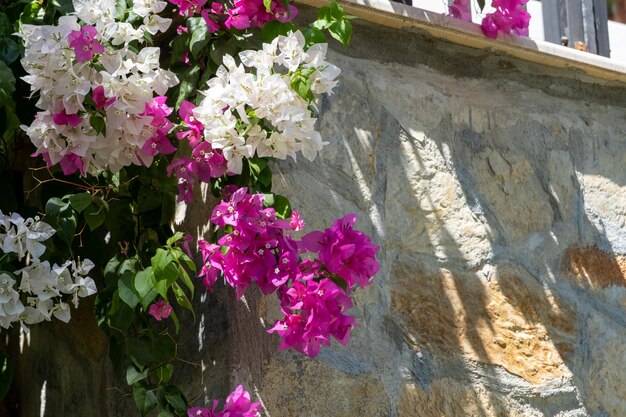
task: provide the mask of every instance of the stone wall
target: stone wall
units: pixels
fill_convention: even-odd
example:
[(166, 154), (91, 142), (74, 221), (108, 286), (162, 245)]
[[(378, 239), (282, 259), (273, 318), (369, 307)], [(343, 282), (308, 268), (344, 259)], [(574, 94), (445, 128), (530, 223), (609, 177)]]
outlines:
[[(290, 196), (312, 228), (320, 228), (349, 210), (360, 214), (358, 226), (372, 235), (381, 247), (382, 268), (374, 286), (357, 293), (356, 315), (361, 323), (347, 349), (337, 346), (324, 350), (316, 361), (270, 350), (258, 372), (257, 357), (237, 363), (239, 379), (252, 383), (271, 416), (548, 416), (626, 416), (626, 93), (623, 85), (609, 85), (572, 72), (551, 70), (484, 51), (461, 48), (422, 34), (390, 30), (358, 22), (350, 49), (335, 48), (330, 59), (344, 70), (337, 94), (321, 103), (321, 131), (330, 143), (317, 162), (279, 163), (279, 190)], [(253, 324), (259, 313), (267, 322), (276, 317), (276, 305), (261, 305), (248, 316)], [(263, 338), (259, 343), (277, 343), (271, 338)]]
[[(212, 295), (197, 293), (198, 321), (188, 324), (182, 346), (189, 359), (203, 365), (186, 367), (177, 377), (191, 393), (207, 399), (226, 395), (229, 385), (245, 384), (264, 405), (267, 417), (589, 416), (625, 417), (626, 409), (626, 86), (591, 79), (573, 71), (550, 69), (486, 51), (460, 47), (421, 33), (392, 30), (357, 21), (350, 49), (334, 45), (329, 58), (344, 71), (336, 94), (320, 103), (320, 129), (329, 143), (318, 160), (278, 163), (275, 181), (278, 192), (288, 195), (312, 228), (322, 228), (348, 211), (359, 213), (358, 225), (380, 245), (381, 270), (372, 287), (357, 292), (354, 312), (360, 325), (347, 348), (334, 344), (313, 361), (288, 351), (277, 352), (278, 337), (264, 334), (268, 324), (279, 317), (276, 301), (249, 290), (244, 303), (223, 287)], [(39, 392), (45, 379), (48, 389), (46, 416), (131, 416), (130, 400), (114, 390), (103, 342), (88, 332), (68, 332), (67, 327), (57, 326), (52, 331), (34, 329), (28, 362), (21, 367), (19, 393), (26, 401), (20, 416), (39, 416)], [(211, 207), (200, 205), (186, 209), (185, 222), (201, 233)], [(46, 361), (48, 342), (56, 337), (65, 359)], [(92, 369), (68, 366), (73, 358), (92, 362)]]

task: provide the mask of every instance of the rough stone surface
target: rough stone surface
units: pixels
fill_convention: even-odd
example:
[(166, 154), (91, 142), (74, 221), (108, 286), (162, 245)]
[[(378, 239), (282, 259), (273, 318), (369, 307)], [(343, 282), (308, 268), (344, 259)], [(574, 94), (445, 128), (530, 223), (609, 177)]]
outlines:
[[(276, 417), (411, 416), (484, 416), (625, 417), (626, 405), (626, 86), (602, 82), (567, 70), (548, 69), (483, 50), (465, 49), (421, 33), (385, 29), (357, 21), (351, 48), (332, 47), (329, 58), (344, 71), (336, 94), (321, 101), (319, 127), (328, 145), (316, 161), (280, 162), (275, 167), (275, 190), (288, 196), (312, 229), (323, 228), (348, 211), (359, 214), (358, 226), (380, 244), (381, 271), (371, 287), (356, 292), (353, 313), (359, 323), (347, 348), (334, 344), (313, 360), (276, 350), (277, 337), (265, 333), (279, 314), (277, 302), (252, 290), (238, 303), (230, 290), (198, 295), (199, 321), (186, 325), (182, 345), (190, 360), (204, 366), (186, 368), (176, 377), (199, 402), (225, 396), (230, 388), (243, 382), (264, 405), (264, 415)], [(88, 416), (130, 415), (127, 398), (114, 391), (102, 340), (79, 330), (55, 327), (33, 333), (22, 371), (22, 380), (33, 374), (34, 388), (24, 390), (24, 416), (39, 416), (39, 390), (46, 379), (51, 397), (45, 416)], [(190, 229), (202, 235), (209, 207), (200, 204), (179, 213)], [(102, 404), (87, 409), (79, 404), (99, 392)], [(65, 352), (46, 361), (51, 339)]]

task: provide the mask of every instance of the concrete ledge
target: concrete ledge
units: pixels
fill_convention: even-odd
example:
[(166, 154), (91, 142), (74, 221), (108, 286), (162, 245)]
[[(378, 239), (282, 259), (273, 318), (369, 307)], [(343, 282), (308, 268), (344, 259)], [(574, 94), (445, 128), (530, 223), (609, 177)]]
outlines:
[[(364, 20), (392, 28), (408, 30), (415, 29), (425, 30), (434, 36), (458, 44), (479, 49), (489, 49), (516, 57), (520, 59), (557, 68), (577, 69), (590, 76), (605, 80), (626, 82), (626, 65), (616, 62), (604, 57), (550, 43), (512, 35), (501, 35), (495, 40), (484, 37), (478, 24), (462, 21), (448, 16), (385, 0), (337, 0), (344, 6), (346, 13), (356, 16)], [(295, 0), (299, 3), (319, 8), (329, 4), (330, 0)]]

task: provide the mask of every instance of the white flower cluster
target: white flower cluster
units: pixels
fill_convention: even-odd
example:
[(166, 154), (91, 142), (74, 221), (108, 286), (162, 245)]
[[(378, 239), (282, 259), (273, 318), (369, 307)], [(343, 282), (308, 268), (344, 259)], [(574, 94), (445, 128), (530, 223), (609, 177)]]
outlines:
[(121, 2), (114, 0), (73, 0), (73, 5), (79, 19), (86, 24), (95, 26), (99, 33), (106, 39), (110, 39), (113, 45), (127, 44), (134, 40), (141, 40), (146, 32), (154, 35), (159, 32), (165, 32), (169, 27), (172, 20), (157, 15), (167, 7), (167, 2), (155, 0), (133, 0), (132, 12), (143, 19), (143, 23), (136, 29), (131, 23), (118, 21), (125, 17), (119, 15), (120, 10), (116, 7)]
[(34, 324), (45, 320), (49, 321), (53, 316), (65, 322), (70, 321), (70, 312), (69, 305), (63, 301), (66, 295), (71, 297), (73, 305), (78, 308), (79, 297), (86, 297), (96, 293), (95, 282), (87, 275), (94, 265), (90, 260), (86, 259), (81, 262), (67, 261), (61, 265), (52, 265), (47, 261), (40, 262), (39, 258), (45, 251), (45, 246), (41, 243), (53, 235), (55, 231), (48, 224), (33, 218), (24, 219), (17, 212), (7, 216), (0, 211), (0, 246), (4, 257), (14, 252), (19, 262), (27, 257), (29, 265), (14, 272), (0, 271), (0, 327), (7, 329), (15, 322), (20, 322), (25, 329), (25, 324)]
[(331, 93), (336, 83), (335, 78), (341, 73), (339, 68), (325, 61), (327, 44), (315, 44), (305, 51), (305, 39), (301, 32), (297, 31), (285, 36), (278, 36), (271, 44), (264, 44), (262, 49), (257, 51), (247, 50), (239, 54), (242, 64), (237, 66), (232, 56), (226, 54), (216, 76), (208, 81), (208, 89), (201, 92), (205, 97), (198, 107), (193, 110), (195, 118), (203, 124), (205, 139), (215, 148), (222, 150), (230, 171), (237, 174), (241, 173), (243, 158), (251, 158), (256, 153), (260, 157), (273, 157), (285, 160), (288, 155), (295, 159), (299, 150), (308, 160), (313, 160), (325, 144), (314, 126), (317, 120), (309, 108), (310, 103), (299, 95), (290, 85), (293, 74), (307, 74), (311, 82), (311, 91), (315, 94)]
[[(172, 72), (160, 68), (159, 62), (160, 48), (145, 47), (136, 54), (129, 45), (131, 41), (143, 39), (145, 33), (155, 34), (168, 28), (172, 20), (155, 15), (165, 7), (165, 1), (136, 0), (132, 10), (135, 16), (143, 17), (143, 24), (135, 28), (131, 23), (117, 22), (116, 0), (74, 0), (75, 16), (61, 16), (57, 26), (22, 25), (21, 35), (24, 40), (25, 52), (22, 64), (28, 74), (23, 79), (30, 84), (32, 93), (39, 93), (38, 107), (42, 110), (31, 125), (22, 127), (49, 165), (61, 164), (64, 172), (69, 173), (79, 170), (83, 173), (108, 168), (115, 172), (127, 165), (150, 165), (154, 154), (140, 151), (158, 128), (151, 124), (153, 117), (145, 114), (146, 104), (152, 103), (154, 95), (164, 95), (169, 88), (179, 82)], [(84, 48), (94, 59), (77, 59), (77, 48)], [(94, 36), (84, 28), (94, 28), (98, 31)], [(91, 98), (88, 106), (85, 100), (88, 94)], [(77, 30), (82, 34), (77, 41)], [(94, 100), (98, 111), (94, 111)]]

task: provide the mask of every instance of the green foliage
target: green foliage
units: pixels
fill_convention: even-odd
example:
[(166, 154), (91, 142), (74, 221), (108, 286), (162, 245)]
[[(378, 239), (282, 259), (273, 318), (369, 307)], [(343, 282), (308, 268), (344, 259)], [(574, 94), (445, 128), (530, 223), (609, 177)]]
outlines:
[[(351, 20), (355, 17), (346, 15), (342, 6), (334, 0), (333, 0), (329, 6), (320, 8), (317, 20), (311, 24), (312, 28), (320, 30), (327, 30), (331, 36), (341, 43), (344, 46), (348, 46), (351, 38), (352, 30)], [(319, 35), (315, 36), (320, 39)]]
[(291, 217), (292, 211), (291, 204), (288, 199), (284, 196), (276, 194), (264, 194), (264, 202), (266, 207), (270, 207), (274, 208), (277, 217), (281, 219), (286, 219)]

